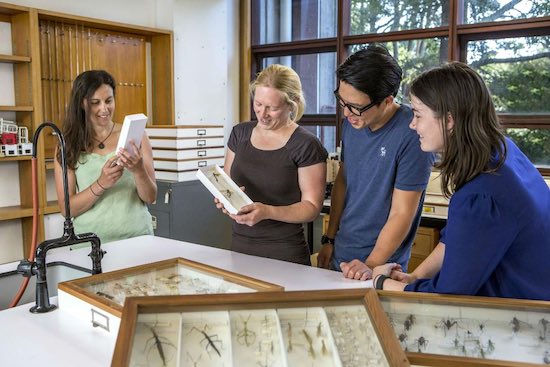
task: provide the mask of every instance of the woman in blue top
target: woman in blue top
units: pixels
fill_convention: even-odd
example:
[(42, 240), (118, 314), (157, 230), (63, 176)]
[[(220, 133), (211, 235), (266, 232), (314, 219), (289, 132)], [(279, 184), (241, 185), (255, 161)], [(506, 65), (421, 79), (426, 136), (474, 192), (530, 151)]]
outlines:
[(450, 198), (447, 226), (442, 232), (441, 240), (430, 256), (410, 274), (403, 273), (397, 264), (385, 264), (374, 269), (373, 284), (380, 289), (532, 299), (550, 300), (550, 266), (544, 265), (550, 258), (550, 190), (538, 171), (513, 142), (502, 134), (490, 93), (480, 76), (465, 64), (451, 63), (423, 73), (412, 83), (410, 91), (414, 117), (410, 125), (419, 135), (422, 150), (440, 153), (441, 184), (443, 193)]

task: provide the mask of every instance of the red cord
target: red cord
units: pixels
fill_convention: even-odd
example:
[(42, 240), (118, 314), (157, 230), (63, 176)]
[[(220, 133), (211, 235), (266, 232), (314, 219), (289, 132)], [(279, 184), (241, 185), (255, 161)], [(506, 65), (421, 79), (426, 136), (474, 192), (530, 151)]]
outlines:
[[(33, 216), (32, 229), (32, 239), (28, 259), (31, 262), (35, 260), (35, 252), (37, 244), (38, 215), (38, 200), (37, 177), (37, 166), (36, 159), (34, 156), (31, 161), (32, 185)], [(28, 285), (30, 277), (25, 277), (22, 282), (20, 287), (17, 293), (14, 297), (9, 306), (9, 308), (15, 307), (19, 302)]]

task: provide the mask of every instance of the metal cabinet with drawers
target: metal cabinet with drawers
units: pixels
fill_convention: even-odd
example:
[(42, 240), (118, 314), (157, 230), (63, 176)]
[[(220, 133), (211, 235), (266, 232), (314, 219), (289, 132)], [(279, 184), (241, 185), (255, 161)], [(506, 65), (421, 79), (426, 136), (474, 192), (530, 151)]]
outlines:
[(153, 218), (155, 235), (168, 238), (196, 243), (221, 248), (229, 248), (231, 241), (231, 219), (215, 207), (213, 195), (197, 180), (180, 182), (157, 181), (158, 189), (156, 202), (148, 207)]

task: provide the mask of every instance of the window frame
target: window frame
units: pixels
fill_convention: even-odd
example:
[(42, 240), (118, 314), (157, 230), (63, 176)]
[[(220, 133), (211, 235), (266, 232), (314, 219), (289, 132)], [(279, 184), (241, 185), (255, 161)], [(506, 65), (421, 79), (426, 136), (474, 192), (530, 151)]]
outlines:
[[(259, 30), (258, 1), (252, 1), (249, 9), (250, 19), (250, 81), (259, 72), (264, 58), (328, 52), (336, 52), (336, 61), (338, 66), (347, 56), (347, 48), (352, 45), (375, 42), (389, 42), (444, 37), (448, 39), (448, 61), (465, 61), (467, 57), (467, 45), (469, 41), (474, 41), (515, 37), (540, 36), (550, 35), (550, 16), (481, 23), (463, 24), (464, 0), (449, 0), (448, 25), (425, 29), (411, 29), (382, 33), (358, 34), (350, 35), (350, 15), (351, 4), (350, 0), (336, 0), (336, 37), (312, 39), (266, 44), (259, 44), (259, 33), (254, 30)], [(504, 128), (550, 129), (550, 112), (539, 114), (523, 114), (499, 113), (498, 115)], [(336, 147), (341, 142), (341, 123), (343, 119), (342, 108), (336, 103), (336, 114), (307, 114), (301, 119), (300, 124), (305, 125), (336, 126)], [(539, 171), (544, 175), (550, 175), (550, 168), (539, 167)], [(250, 107), (250, 116), (254, 117), (254, 113)]]

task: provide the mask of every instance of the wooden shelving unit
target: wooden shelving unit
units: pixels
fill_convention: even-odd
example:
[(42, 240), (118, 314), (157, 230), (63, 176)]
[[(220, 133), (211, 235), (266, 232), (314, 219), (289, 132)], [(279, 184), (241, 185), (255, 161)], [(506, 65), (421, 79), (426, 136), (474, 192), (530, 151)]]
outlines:
[[(134, 63), (129, 64), (127, 59), (110, 64), (113, 53), (113, 44), (103, 50), (90, 50), (88, 62), (77, 67), (75, 63), (62, 59), (59, 66), (52, 70), (46, 57), (52, 48), (44, 31), (45, 26), (53, 25), (61, 28), (86, 29), (87, 34), (105, 34), (116, 37), (123, 34), (130, 38), (150, 45), (150, 75), (146, 75), (144, 66), (142, 74), (148, 80), (140, 88), (151, 86), (150, 96), (152, 109), (149, 113), (149, 119), (152, 124), (175, 124), (174, 101), (173, 35), (170, 31), (99, 20), (0, 2), (0, 22), (10, 23), (11, 30), (12, 54), (0, 54), (0, 63), (11, 64), (13, 69), (14, 91), (15, 100), (13, 105), (0, 105), (0, 112), (11, 112), (15, 114), (15, 121), (21, 126), (27, 127), (30, 141), (39, 125), (44, 121), (53, 121), (61, 127), (71, 85), (77, 71), (104, 68), (113, 73), (109, 68), (113, 67), (128, 73)], [(23, 256), (27, 256), (31, 245), (32, 229), (32, 177), (30, 156), (19, 156), (15, 157), (0, 157), (0, 164), (18, 164), (20, 201), (19, 205), (0, 207), (0, 222), (19, 220), (22, 228)], [(37, 158), (37, 175), (39, 199), (38, 208), (38, 242), (44, 241), (44, 216), (59, 212), (57, 201), (48, 201), (46, 195), (46, 173), (53, 170), (53, 153), (57, 142), (50, 129), (45, 129), (41, 136), (36, 154)], [(128, 111), (129, 106), (147, 106), (147, 97), (135, 97), (129, 92), (130, 97), (118, 104), (118, 98), (127, 86), (126, 80), (117, 80), (121, 86), (117, 91), (117, 116), (136, 112)], [(45, 71), (59, 73), (55, 78), (46, 78)], [(76, 49), (73, 43), (60, 53), (67, 57), (71, 45)], [(147, 56), (144, 51), (140, 56), (143, 66)], [(52, 115), (52, 102), (56, 103), (56, 114)], [(73, 76), (66, 73), (68, 69), (74, 70)], [(56, 101), (50, 100), (55, 93)], [(76, 42), (70, 40), (66, 36), (66, 42)], [(61, 39), (61, 35), (57, 34), (57, 40)], [(0, 180), (6, 179), (0, 176)]]
[[(0, 105), (0, 112), (14, 112), (16, 122), (21, 126), (26, 126), (31, 137), (34, 133), (42, 116), (41, 103), (42, 96), (40, 85), (40, 51), (38, 33), (38, 17), (36, 9), (5, 3), (0, 3), (0, 21), (10, 23), (11, 29), (12, 55), (0, 55), (0, 63), (8, 63), (13, 65), (13, 73), (15, 101), (14, 105)], [(14, 162), (18, 163), (20, 192), (20, 205), (0, 207), (0, 221), (15, 220), (21, 220), (23, 245), (23, 256), (27, 255), (31, 244), (32, 218), (32, 203), (31, 156), (21, 156), (17, 157), (0, 157), (0, 164), (7, 162)], [(44, 161), (42, 157), (37, 160), (39, 191), (40, 196), (45, 191), (44, 176)], [(42, 240), (44, 233), (43, 214), (38, 214), (38, 235)], [(39, 148), (37, 153), (38, 157), (44, 148)], [(39, 204), (39, 212), (43, 205)]]

